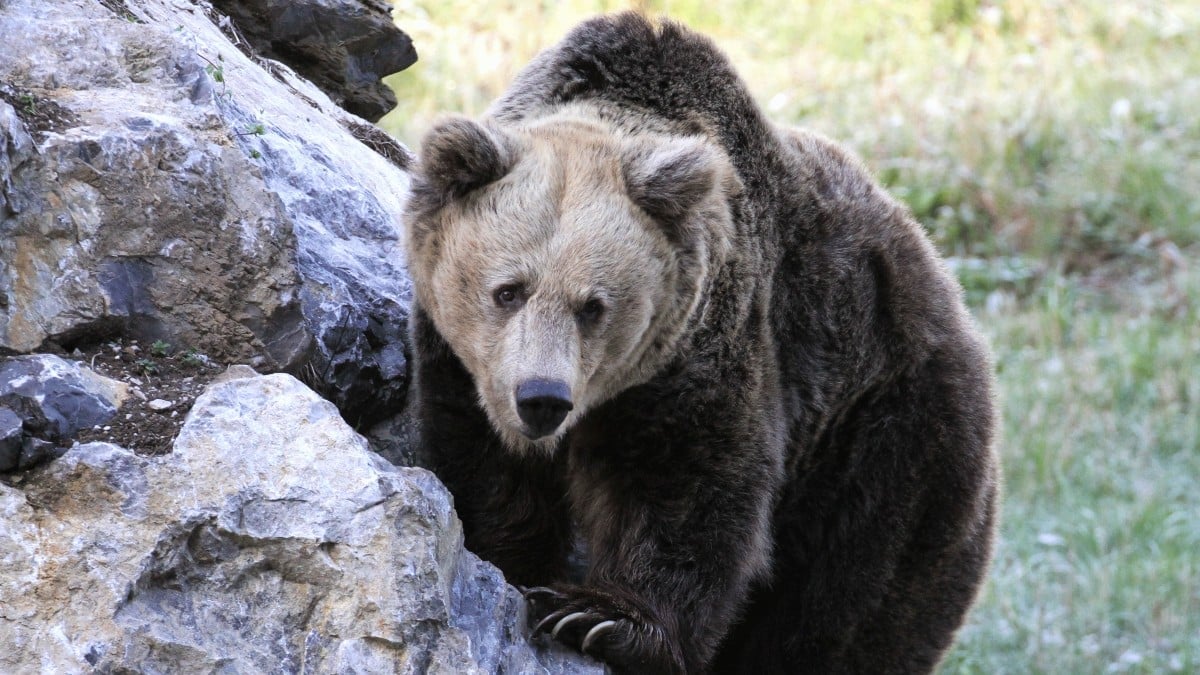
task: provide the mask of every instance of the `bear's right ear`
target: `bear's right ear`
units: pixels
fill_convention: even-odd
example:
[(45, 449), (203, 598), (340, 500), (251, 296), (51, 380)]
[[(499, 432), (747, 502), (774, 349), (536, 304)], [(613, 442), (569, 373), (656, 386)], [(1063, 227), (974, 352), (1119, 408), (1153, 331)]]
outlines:
[(627, 151), (624, 168), (624, 178), (630, 199), (651, 217), (667, 227), (667, 233), (674, 238), (683, 238), (683, 232), (679, 228), (684, 225), (689, 213), (724, 182), (731, 171), (721, 156), (701, 139), (688, 137), (674, 139), (666, 143), (631, 148)]
[(419, 164), (412, 189), (417, 208), (423, 211), (431, 211), (440, 208), (453, 199), (458, 198), (498, 180), (508, 173), (515, 162), (515, 153), (511, 148), (511, 143), (497, 131), (487, 129), (474, 121), (464, 117), (450, 117), (439, 122), (427, 133), (422, 142)]

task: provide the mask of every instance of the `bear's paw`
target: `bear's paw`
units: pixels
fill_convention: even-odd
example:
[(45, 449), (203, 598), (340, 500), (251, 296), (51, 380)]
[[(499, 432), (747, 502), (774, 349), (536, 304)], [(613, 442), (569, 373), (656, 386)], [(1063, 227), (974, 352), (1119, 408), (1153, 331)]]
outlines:
[(529, 619), (535, 639), (545, 635), (583, 653), (606, 662), (621, 672), (646, 673), (682, 673), (686, 671), (677, 640), (673, 639), (662, 623), (654, 618), (652, 612), (624, 594), (588, 587), (560, 584), (555, 586), (523, 589), (528, 605)]

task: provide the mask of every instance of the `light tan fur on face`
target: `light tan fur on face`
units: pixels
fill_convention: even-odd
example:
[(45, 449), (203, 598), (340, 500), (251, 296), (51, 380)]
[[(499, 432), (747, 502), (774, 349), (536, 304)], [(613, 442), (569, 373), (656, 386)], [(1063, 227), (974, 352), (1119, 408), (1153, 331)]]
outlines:
[[(520, 157), (505, 177), (426, 216), (436, 222), (419, 224), (433, 241), (409, 242), (411, 269), (419, 302), (475, 381), (480, 398), (493, 426), (510, 449), (551, 451), (565, 432), (592, 407), (653, 375), (673, 349), (700, 297), (711, 266), (722, 262), (732, 227), (722, 190), (736, 180), (723, 157), (714, 155), (713, 192), (697, 205), (688, 224), (700, 231), (687, 265), (663, 228), (631, 201), (624, 186), (623, 169), (630, 158), (652, 156), (661, 144), (679, 144), (679, 139), (622, 136), (599, 122), (561, 114), (524, 128), (508, 130), (504, 140)], [(513, 396), (517, 385), (534, 377), (567, 382), (574, 407), (554, 434), (531, 442), (524, 434)], [(528, 302), (515, 313), (496, 306), (493, 294), (497, 287), (520, 283), (528, 292)], [(606, 307), (598, 322), (589, 329), (578, 322), (576, 313), (593, 297)]]

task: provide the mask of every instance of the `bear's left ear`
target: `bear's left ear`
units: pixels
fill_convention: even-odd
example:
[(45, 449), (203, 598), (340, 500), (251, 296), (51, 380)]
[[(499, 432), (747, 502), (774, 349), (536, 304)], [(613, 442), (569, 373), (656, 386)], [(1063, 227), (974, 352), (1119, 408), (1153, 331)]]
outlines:
[(675, 138), (664, 144), (634, 147), (627, 152), (623, 170), (627, 191), (632, 201), (653, 218), (667, 226), (669, 234), (677, 234), (673, 227), (682, 223), (693, 208), (721, 185), (729, 168), (723, 158), (700, 137)]

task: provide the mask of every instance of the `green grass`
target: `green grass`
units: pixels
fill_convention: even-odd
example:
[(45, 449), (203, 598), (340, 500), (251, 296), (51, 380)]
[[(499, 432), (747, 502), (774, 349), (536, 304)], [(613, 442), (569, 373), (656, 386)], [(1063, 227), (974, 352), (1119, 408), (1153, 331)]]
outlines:
[[(1007, 482), (1001, 538), (989, 582), (943, 673), (1009, 673), (1200, 672), (1200, 225), (1200, 3), (1181, 0), (1081, 0), (763, 1), (664, 0), (635, 3), (652, 14), (667, 13), (716, 38), (774, 120), (816, 129), (854, 148), (890, 189), (907, 202), (951, 261), (996, 352), (1003, 421), (1002, 455)], [(390, 80), (401, 105), (380, 124), (412, 146), (441, 112), (479, 114), (538, 49), (554, 43), (572, 25), (593, 13), (629, 7), (630, 3), (576, 0), (542, 3), (397, 0), (397, 23), (413, 36), (422, 60)]]
[(1004, 425), (1001, 446), (1006, 482), (1000, 545), (989, 584), (942, 672), (989, 673), (1195, 672), (1200, 669), (1200, 320), (1200, 272), (1180, 269), (1161, 282), (1145, 285), (1123, 282), (1119, 290), (1103, 294), (1070, 278), (1048, 278), (1025, 301), (977, 313), (996, 351)]

